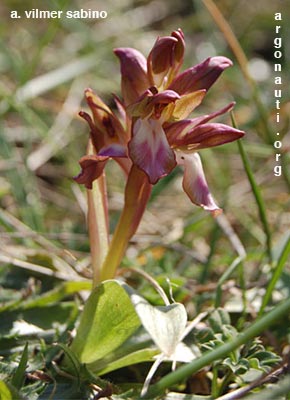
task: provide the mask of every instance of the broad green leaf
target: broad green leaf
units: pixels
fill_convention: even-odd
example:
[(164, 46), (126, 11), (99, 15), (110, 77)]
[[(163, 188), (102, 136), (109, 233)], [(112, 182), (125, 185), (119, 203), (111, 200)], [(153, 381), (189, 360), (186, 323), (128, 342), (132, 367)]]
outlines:
[(77, 356), (82, 363), (91, 363), (105, 356), (120, 346), (140, 326), (140, 321), (129, 298), (124, 288), (116, 281), (111, 280), (104, 282), (95, 288), (86, 302), (81, 318), (76, 337), (72, 344), (71, 349)]
[(136, 294), (132, 294), (131, 299), (135, 307), (137, 313), (144, 327), (150, 335), (152, 339), (165, 356), (170, 357), (175, 351), (177, 344), (181, 341), (187, 321), (187, 314), (185, 308), (182, 304), (178, 303), (171, 304), (167, 306), (153, 306), (140, 296)]

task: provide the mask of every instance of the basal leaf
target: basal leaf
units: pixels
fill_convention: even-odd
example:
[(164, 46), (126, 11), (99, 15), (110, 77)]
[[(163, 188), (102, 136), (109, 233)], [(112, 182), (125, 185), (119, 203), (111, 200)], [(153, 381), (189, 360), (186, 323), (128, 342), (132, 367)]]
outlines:
[(95, 288), (88, 299), (85, 305), (76, 337), (73, 342), (71, 348), (82, 363), (91, 363), (105, 356), (120, 346), (140, 326), (140, 321), (125, 289), (115, 280), (104, 282)]

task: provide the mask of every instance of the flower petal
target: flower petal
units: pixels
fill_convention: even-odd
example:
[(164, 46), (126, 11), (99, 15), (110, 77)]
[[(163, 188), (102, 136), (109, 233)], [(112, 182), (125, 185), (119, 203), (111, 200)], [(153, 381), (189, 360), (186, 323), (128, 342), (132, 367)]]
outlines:
[(100, 131), (104, 134), (106, 134), (106, 130), (104, 125), (103, 122), (104, 119), (108, 119), (108, 115), (112, 113), (110, 109), (102, 100), (97, 94), (95, 94), (93, 90), (89, 88), (88, 87), (85, 91), (85, 96), (87, 103), (89, 106), (93, 114), (94, 120), (94, 122), (99, 131)]
[(166, 104), (177, 101), (179, 98), (180, 100), (180, 95), (174, 91), (172, 90), (164, 90), (164, 91), (157, 93), (152, 97), (152, 102), (154, 105), (159, 103), (162, 104)]
[(136, 101), (141, 94), (151, 85), (147, 76), (147, 62), (145, 57), (140, 52), (135, 49), (131, 48), (118, 48), (113, 51), (120, 60), (121, 68), (122, 82), (121, 80), (122, 89), (122, 93), (126, 106)]
[(183, 165), (184, 169), (183, 186), (184, 191), (186, 192), (192, 202), (197, 205), (210, 212), (215, 216), (219, 215), (222, 211), (217, 205), (209, 191), (205, 176), (204, 174), (200, 157), (197, 153), (187, 154), (177, 151), (176, 153), (176, 157), (178, 164)]
[(89, 123), (91, 130), (91, 137), (97, 153), (102, 147), (107, 146), (112, 143), (119, 143), (125, 145), (129, 139), (128, 134), (124, 127), (120, 121), (106, 104), (90, 89), (86, 89), (85, 92), (86, 99), (89, 106), (92, 111), (94, 119), (94, 127), (91, 119), (86, 113), (82, 112), (80, 115)]
[(154, 184), (162, 177), (170, 173), (176, 164), (174, 153), (169, 146), (162, 126), (159, 120), (151, 119), (138, 119), (133, 126), (133, 135), (132, 139), (129, 143), (129, 150), (130, 156), (134, 164), (144, 171), (148, 176), (150, 183)]
[(171, 147), (177, 147), (177, 143), (183, 143), (183, 142), (187, 135), (196, 125), (195, 121), (191, 119), (183, 119), (183, 120), (167, 124), (164, 125), (164, 129), (167, 137), (168, 142)]
[(202, 101), (206, 93), (206, 90), (202, 89), (203, 90), (196, 91), (192, 93), (189, 93), (180, 97), (175, 103), (174, 112), (173, 110), (172, 118), (177, 120), (181, 120), (187, 117)]
[(170, 146), (177, 147), (177, 143), (181, 144), (185, 139), (188, 136), (189, 132), (192, 132), (194, 128), (205, 123), (210, 120), (229, 111), (233, 108), (235, 103), (231, 102), (230, 104), (218, 111), (210, 114), (198, 117), (191, 119), (182, 119), (184, 120), (164, 124), (164, 129)]
[(171, 145), (184, 151), (187, 151), (212, 147), (219, 146), (239, 139), (244, 136), (245, 132), (231, 127), (227, 125), (219, 123), (210, 123), (206, 124), (203, 124), (196, 126), (191, 130), (186, 133), (183, 132), (183, 136), (180, 135), (179, 137), (175, 136), (173, 144), (172, 139), (169, 141)]
[(156, 85), (158, 88), (163, 87), (163, 82), (166, 76), (172, 67), (173, 63), (173, 59), (174, 47), (178, 40), (171, 36), (166, 36), (162, 37), (158, 37), (148, 57), (147, 63), (148, 69), (148, 74), (152, 85)]
[(106, 163), (109, 158), (110, 157), (104, 156), (91, 155), (87, 155), (78, 160), (82, 170), (79, 175), (73, 178), (77, 183), (85, 185), (87, 189), (92, 189), (92, 184), (94, 180), (100, 177), (103, 172)]
[(197, 90), (204, 89), (208, 90), (218, 78), (223, 71), (230, 66), (232, 66), (232, 62), (228, 58), (219, 56), (217, 57), (211, 57), (199, 64), (186, 70), (175, 78), (168, 88), (169, 89), (173, 90), (182, 95), (193, 92)]
[(127, 146), (124, 146), (118, 143), (113, 143), (108, 146), (102, 148), (100, 152), (97, 154), (100, 156), (113, 157), (111, 158), (120, 157), (127, 157), (128, 155), (127, 150)]

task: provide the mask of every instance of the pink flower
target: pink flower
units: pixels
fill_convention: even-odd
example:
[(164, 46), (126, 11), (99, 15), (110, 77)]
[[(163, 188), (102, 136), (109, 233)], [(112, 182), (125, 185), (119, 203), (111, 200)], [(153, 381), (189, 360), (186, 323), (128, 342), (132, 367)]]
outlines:
[(196, 151), (204, 148), (218, 146), (242, 138), (244, 132), (223, 124), (208, 122), (212, 119), (232, 109), (234, 102), (214, 113), (189, 119), (188, 117), (203, 100), (206, 93), (225, 69), (233, 64), (227, 57), (211, 57), (199, 64), (179, 73), (183, 62), (185, 44), (183, 32), (179, 29), (169, 36), (158, 37), (147, 58), (134, 48), (119, 48), (114, 51), (120, 61), (121, 69), (121, 85), (124, 104), (117, 99), (116, 103), (120, 114), (120, 119), (90, 90), (86, 91), (87, 102), (93, 114), (94, 120), (86, 113), (80, 114), (88, 121), (91, 131), (91, 138), (97, 154), (83, 157), (80, 161), (82, 172), (74, 179), (90, 188), (93, 180), (100, 176), (108, 159), (113, 157), (127, 173), (133, 164), (145, 173), (150, 184), (156, 184), (158, 180), (167, 175), (179, 164), (184, 168), (183, 188), (192, 202), (216, 214), (220, 211), (209, 191), (200, 158)]
[(119, 57), (121, 65), (122, 85), (122, 92), (127, 111), (132, 119), (132, 137), (128, 144), (129, 156), (133, 163), (146, 173), (150, 183), (154, 184), (161, 178), (169, 174), (177, 164), (184, 166), (183, 188), (192, 202), (216, 214), (221, 210), (215, 203), (209, 191), (200, 159), (196, 151), (203, 148), (217, 146), (237, 140), (243, 136), (244, 132), (220, 123), (208, 123), (209, 120), (226, 112), (233, 108), (233, 102), (221, 110), (212, 114), (191, 119), (187, 119), (188, 115), (201, 103), (206, 93), (224, 70), (233, 64), (230, 60), (224, 57), (214, 57), (206, 59), (205, 61), (178, 74), (182, 64), (185, 45), (183, 32), (179, 29), (170, 36), (158, 38), (147, 59), (142, 54), (131, 48), (120, 48), (115, 50), (115, 54)]

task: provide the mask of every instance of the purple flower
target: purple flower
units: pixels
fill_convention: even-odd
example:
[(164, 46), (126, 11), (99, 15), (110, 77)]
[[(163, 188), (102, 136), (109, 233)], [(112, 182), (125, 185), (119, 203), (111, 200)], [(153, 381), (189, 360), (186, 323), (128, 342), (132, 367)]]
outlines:
[(132, 119), (132, 137), (128, 144), (129, 156), (133, 163), (146, 173), (150, 183), (154, 184), (161, 178), (169, 174), (177, 164), (184, 166), (183, 188), (192, 202), (216, 214), (221, 210), (215, 203), (209, 191), (200, 159), (196, 151), (204, 148), (217, 146), (237, 140), (243, 136), (244, 132), (220, 123), (208, 123), (209, 120), (226, 112), (233, 108), (233, 102), (221, 110), (212, 114), (191, 119), (187, 119), (189, 114), (201, 103), (206, 93), (225, 69), (233, 64), (226, 57), (212, 57), (195, 66), (190, 68), (179, 74), (183, 59), (185, 45), (183, 32), (179, 29), (170, 36), (158, 38), (147, 59), (142, 54), (131, 48), (124, 48), (116, 49), (115, 54), (120, 58), (122, 81), (122, 92), (129, 115)]
[(232, 109), (234, 102), (214, 113), (189, 119), (188, 117), (203, 100), (206, 93), (225, 69), (233, 64), (227, 57), (211, 57), (199, 64), (179, 73), (184, 57), (185, 44), (183, 32), (179, 29), (169, 36), (158, 37), (147, 58), (134, 48), (119, 48), (114, 51), (120, 61), (121, 69), (121, 83), (123, 102), (115, 101), (120, 115), (119, 119), (91, 90), (86, 91), (87, 102), (93, 114), (93, 121), (87, 113), (81, 113), (89, 124), (96, 154), (83, 157), (80, 161), (82, 171), (76, 180), (90, 188), (93, 180), (100, 176), (108, 159), (113, 157), (128, 174), (132, 165), (137, 167), (145, 173), (150, 184), (156, 184), (158, 180), (167, 175), (179, 164), (184, 168), (183, 188), (192, 202), (217, 215), (220, 211), (209, 191), (200, 158), (196, 151), (204, 148), (218, 146), (242, 138), (244, 132), (220, 123), (208, 122), (212, 119)]

